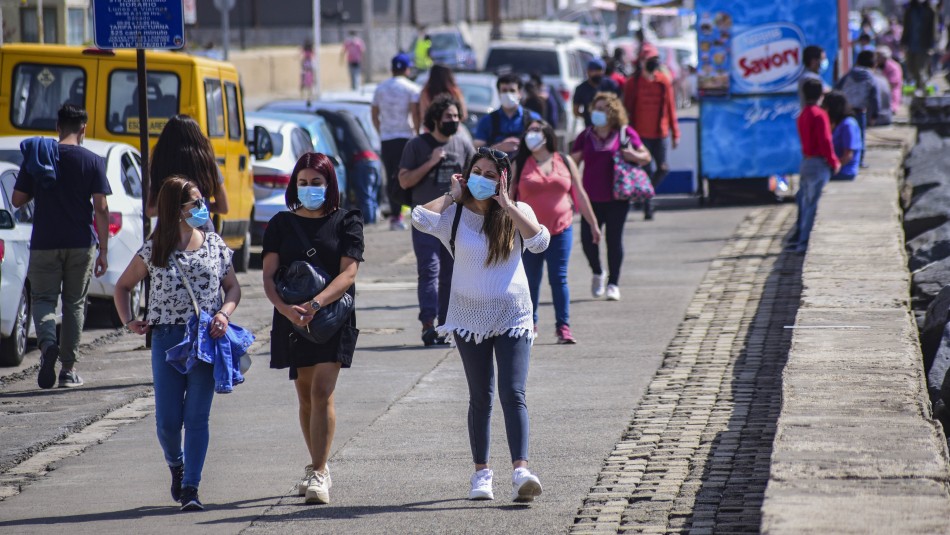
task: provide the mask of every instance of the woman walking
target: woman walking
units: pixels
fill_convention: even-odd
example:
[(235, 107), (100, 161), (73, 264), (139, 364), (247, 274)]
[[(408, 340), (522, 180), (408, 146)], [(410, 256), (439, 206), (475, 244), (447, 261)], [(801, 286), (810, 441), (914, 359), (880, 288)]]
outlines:
[(467, 118), (467, 110), (464, 95), (455, 80), (452, 70), (445, 66), (436, 64), (430, 69), (428, 78), (419, 95), (418, 115), (414, 124), (423, 125), (427, 109), (439, 95), (448, 95), (458, 103), (460, 120), (463, 124)]
[(831, 125), (834, 150), (841, 164), (841, 170), (830, 178), (832, 180), (854, 180), (858, 174), (861, 157), (863, 149), (859, 126), (852, 109), (845, 96), (841, 91), (834, 90), (823, 96), (822, 108), (827, 112)]
[[(358, 334), (354, 312), (338, 332), (325, 343), (317, 344), (297, 335), (293, 326), (306, 327), (321, 308), (337, 301), (346, 293), (355, 298), (355, 282), (364, 247), (362, 217), (358, 210), (347, 211), (340, 208), (340, 192), (332, 161), (326, 155), (312, 152), (302, 155), (294, 168), (285, 195), (285, 202), (290, 211), (279, 212), (269, 222), (263, 238), (263, 285), (266, 296), (274, 306), (270, 364), (272, 368), (290, 368), (290, 379), (294, 380), (299, 406), (298, 414), (310, 461), (306, 466), (304, 478), (298, 485), (298, 492), (308, 503), (329, 504), (329, 490), (332, 484), (327, 463), (335, 430), (334, 391), (341, 368), (350, 368)], [(320, 266), (330, 277), (324, 289), (305, 303), (285, 303), (277, 293), (275, 278), (282, 269), (299, 260), (308, 261)], [(300, 233), (307, 237), (309, 243), (301, 243)]]
[(624, 252), (623, 247), (623, 232), (629, 208), (629, 200), (613, 200), (614, 154), (619, 152), (624, 160), (639, 165), (645, 165), (651, 161), (651, 156), (638, 135), (628, 124), (627, 115), (619, 98), (612, 93), (601, 92), (595, 95), (591, 108), (592, 126), (583, 131), (574, 142), (572, 158), (579, 164), (584, 161), (583, 186), (589, 197), (598, 224), (605, 227), (604, 231), (607, 248), (608, 273), (605, 278), (600, 259), (598, 243), (594, 241), (592, 228), (585, 218), (581, 223), (581, 239), (584, 253), (593, 272), (591, 291), (595, 298), (606, 296), (607, 300), (616, 301), (620, 299), (619, 281)]
[[(151, 179), (147, 204), (147, 215), (151, 217), (159, 215), (156, 209), (156, 201), (160, 189), (167, 178), (173, 176), (183, 177), (193, 182), (197, 187), (209, 212), (221, 215), (227, 214), (229, 207), (223, 176), (218, 169), (210, 140), (204, 135), (198, 122), (187, 115), (175, 115), (168, 120), (157, 141), (150, 160), (150, 175)], [(209, 219), (201, 230), (208, 232), (215, 232), (213, 222)]]
[(455, 261), (446, 324), (437, 328), (442, 336), (453, 336), (462, 359), (469, 390), (468, 429), (475, 471), (471, 478), (470, 500), (493, 499), (492, 472), (489, 465), (490, 423), (497, 361), (499, 395), (503, 408), (507, 438), (513, 467), (512, 481), (513, 499), (517, 502), (530, 502), (542, 492), (540, 480), (527, 469), (529, 426), (525, 392), (531, 346), (534, 338), (530, 294), (520, 254), (524, 249), (540, 254), (549, 246), (550, 234), (538, 221), (530, 206), (510, 200), (508, 193), (509, 161), (505, 153), (482, 146), (475, 154), (463, 175), (452, 176), (450, 191), (435, 200), (413, 209), (412, 222), (416, 229), (437, 237), (453, 254)]
[[(198, 497), (198, 488), (209, 442), (209, 419), (215, 384), (212, 365), (199, 361), (184, 375), (166, 362), (166, 351), (184, 341), (188, 319), (195, 313), (186, 284), (190, 284), (200, 309), (213, 315), (210, 336), (217, 339), (225, 335), (230, 318), (240, 301), (241, 291), (231, 263), (232, 252), (216, 233), (201, 231), (209, 216), (204, 197), (192, 181), (180, 176), (166, 177), (157, 197), (158, 218), (156, 228), (118, 280), (114, 300), (119, 316), (125, 327), (138, 334), (152, 333), (151, 357), (155, 396), (155, 415), (159, 442), (171, 472), (171, 496), (180, 503), (183, 511), (204, 509)], [(136, 320), (130, 313), (130, 293), (146, 277), (150, 278), (151, 296), (146, 320)]]
[(596, 216), (580, 180), (580, 173), (571, 158), (556, 151), (556, 136), (553, 128), (547, 122), (536, 120), (531, 122), (522, 137), (516, 157), (516, 171), (510, 194), (513, 199), (527, 203), (536, 212), (539, 222), (551, 232), (550, 245), (544, 253), (538, 254), (526, 250), (522, 256), (532, 299), (534, 326), (537, 333), (539, 294), (544, 265), (547, 260), (549, 283), (551, 287), (555, 313), (557, 343), (562, 344), (572, 344), (577, 343), (570, 330), (569, 313), (570, 299), (567, 276), (573, 238), (573, 219), (575, 203), (591, 230), (593, 244), (600, 241), (600, 232)]

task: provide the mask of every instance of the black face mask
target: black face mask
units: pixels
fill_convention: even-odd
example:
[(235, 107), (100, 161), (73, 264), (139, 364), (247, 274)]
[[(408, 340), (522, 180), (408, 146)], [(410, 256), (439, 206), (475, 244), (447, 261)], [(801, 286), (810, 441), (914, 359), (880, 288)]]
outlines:
[(440, 123), (439, 128), (439, 132), (444, 136), (448, 137), (454, 135), (458, 130), (460, 122), (456, 121), (448, 121)]
[(599, 86), (603, 80), (603, 75), (593, 75), (589, 77), (590, 82), (594, 85), (595, 85)]
[(656, 71), (659, 67), (659, 58), (649, 58), (645, 64), (645, 68), (648, 72), (652, 72)]

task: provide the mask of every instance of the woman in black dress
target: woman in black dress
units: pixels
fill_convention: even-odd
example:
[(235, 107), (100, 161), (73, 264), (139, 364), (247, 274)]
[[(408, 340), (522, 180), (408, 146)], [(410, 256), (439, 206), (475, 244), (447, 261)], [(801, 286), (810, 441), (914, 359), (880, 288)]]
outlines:
[[(324, 344), (315, 344), (297, 335), (292, 325), (306, 326), (319, 308), (335, 302), (346, 292), (355, 298), (355, 279), (364, 248), (362, 215), (358, 210), (339, 209), (340, 193), (332, 161), (322, 153), (307, 153), (298, 160), (285, 194), (286, 205), (291, 210), (276, 214), (269, 222), (263, 238), (263, 283), (266, 295), (275, 308), (271, 341), (271, 368), (290, 368), (290, 377), (295, 383), (299, 404), (299, 419), (311, 460), (305, 469), (305, 477), (298, 485), (298, 492), (309, 503), (329, 503), (330, 476), (327, 464), (335, 428), (334, 392), (340, 369), (350, 367), (358, 334), (354, 312), (336, 335)], [(285, 303), (276, 293), (275, 276), (294, 261), (308, 259), (306, 252), (313, 247), (317, 253), (308, 260), (323, 268), (331, 277), (324, 290), (306, 303)], [(310, 241), (305, 244), (300, 243), (298, 225)]]

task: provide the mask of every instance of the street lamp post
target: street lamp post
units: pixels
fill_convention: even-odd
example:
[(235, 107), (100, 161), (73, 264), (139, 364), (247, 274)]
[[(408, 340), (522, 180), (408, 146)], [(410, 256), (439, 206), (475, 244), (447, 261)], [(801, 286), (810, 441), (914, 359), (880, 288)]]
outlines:
[(321, 0), (313, 0), (313, 40), (314, 52), (312, 61), (313, 73), (314, 71), (312, 92), (314, 98), (318, 98), (320, 94), (320, 59), (321, 37)]

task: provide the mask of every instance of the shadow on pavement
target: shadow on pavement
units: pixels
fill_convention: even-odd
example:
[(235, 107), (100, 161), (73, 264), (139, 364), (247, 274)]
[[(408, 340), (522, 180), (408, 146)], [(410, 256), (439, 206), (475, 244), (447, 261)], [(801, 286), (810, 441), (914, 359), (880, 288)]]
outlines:
[[(3, 399), (11, 399), (29, 397), (34, 397), (40, 395), (49, 396), (74, 394), (78, 390), (71, 388), (60, 388), (56, 387), (49, 389), (42, 389), (38, 388), (22, 392), (10, 393), (3, 393)], [(151, 380), (146, 382), (132, 383), (110, 384), (95, 386), (82, 386), (79, 391), (83, 392), (98, 391), (123, 390), (139, 387), (153, 387)]]
[(716, 435), (701, 478), (702, 484), (697, 494), (691, 524), (711, 522), (717, 532), (726, 533), (749, 532), (758, 533), (761, 522), (761, 508), (770, 473), (770, 463), (777, 422), (782, 407), (782, 374), (788, 358), (793, 331), (784, 326), (794, 325), (802, 291), (801, 279), (804, 254), (781, 253), (766, 280), (759, 304), (732, 372), (732, 391), (733, 408), (726, 430)]

